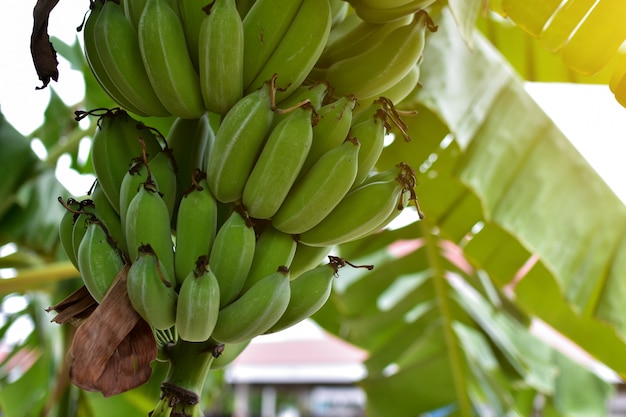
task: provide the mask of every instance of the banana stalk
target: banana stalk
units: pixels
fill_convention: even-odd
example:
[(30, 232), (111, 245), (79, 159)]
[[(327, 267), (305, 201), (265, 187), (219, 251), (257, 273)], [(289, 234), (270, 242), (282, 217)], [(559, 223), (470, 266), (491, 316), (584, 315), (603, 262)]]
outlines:
[(203, 416), (200, 400), (204, 385), (214, 359), (220, 355), (223, 349), (223, 345), (210, 341), (200, 343), (188, 342), (179, 340), (174, 346), (166, 346), (166, 354), (170, 359), (170, 367), (166, 379), (161, 386), (161, 397), (150, 417), (166, 417), (174, 415), (180, 416), (199, 417)]

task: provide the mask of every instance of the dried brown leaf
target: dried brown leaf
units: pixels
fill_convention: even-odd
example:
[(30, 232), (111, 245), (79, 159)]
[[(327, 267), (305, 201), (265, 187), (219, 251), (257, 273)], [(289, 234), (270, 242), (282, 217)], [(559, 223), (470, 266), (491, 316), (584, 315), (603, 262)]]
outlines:
[(57, 82), (58, 78), (58, 63), (54, 47), (50, 41), (48, 33), (48, 24), (50, 12), (57, 4), (59, 0), (38, 0), (33, 11), (33, 27), (30, 46), (34, 65), (39, 78), (44, 84), (36, 89), (43, 89), (48, 85), (51, 79)]
[(84, 320), (91, 315), (98, 305), (96, 301), (91, 295), (84, 285), (82, 287), (75, 291), (59, 303), (46, 309), (47, 312), (54, 311), (58, 313), (51, 321), (60, 324), (69, 323), (75, 326), (79, 326)]
[(100, 392), (105, 396), (115, 395), (143, 384), (149, 379), (152, 371), (150, 364), (156, 357), (157, 347), (155, 338), (150, 327), (137, 313), (133, 308), (128, 297), (126, 280), (128, 267), (127, 265), (118, 275), (100, 304), (86, 321), (77, 329), (70, 352), (72, 359), (70, 374), (71, 381), (76, 385), (86, 390)]

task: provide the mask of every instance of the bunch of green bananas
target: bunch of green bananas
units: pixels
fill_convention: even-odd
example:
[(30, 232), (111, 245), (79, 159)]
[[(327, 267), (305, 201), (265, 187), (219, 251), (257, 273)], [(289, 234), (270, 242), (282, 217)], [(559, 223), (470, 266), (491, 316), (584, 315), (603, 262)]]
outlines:
[[(415, 171), (404, 162), (380, 173), (376, 168), (387, 134), (393, 126), (407, 136), (396, 106), (417, 85), (426, 29), (434, 26), (423, 8), (433, 1), (316, 0), (196, 1), (171, 0), (115, 1), (93, 0), (84, 30), (86, 59), (101, 86), (122, 108), (80, 113), (99, 117), (91, 152), (97, 182), (87, 196), (59, 201), (68, 209), (60, 225), (61, 242), (94, 299), (100, 302), (121, 270), (127, 272), (127, 292), (134, 309), (153, 328), (160, 358), (171, 362), (170, 374), (163, 386), (163, 396), (152, 416), (198, 415), (197, 397), (207, 372), (233, 360), (254, 337), (287, 328), (313, 315), (329, 299), (334, 275), (349, 262), (330, 254), (335, 246), (371, 235), (382, 229), (413, 201), (421, 218), (415, 191)], [(127, 112), (142, 116), (177, 116), (166, 138)], [(185, 359), (190, 355), (204, 358), (202, 367)]]
[(88, 64), (102, 87), (117, 103), (135, 114), (145, 116), (158, 116), (173, 115), (184, 118), (199, 118), (206, 110), (222, 115), (245, 94), (257, 89), (275, 73), (279, 74), (280, 95), (286, 97), (304, 81), (320, 55), (328, 38), (332, 21), (332, 12), (328, 1), (292, 0), (275, 2), (266, 0), (255, 2), (245, 17), (241, 15), (234, 0), (216, 0), (212, 2), (192, 0), (149, 0), (137, 1), (93, 0), (90, 13), (84, 28), (84, 46)]
[(173, 115), (183, 118), (199, 118), (207, 111), (223, 115), (243, 96), (259, 88), (277, 73), (278, 99), (282, 100), (290, 95), (305, 81), (326, 80), (339, 98), (350, 93), (361, 100), (372, 100), (382, 94), (395, 100), (417, 84), (426, 28), (433, 30), (434, 26), (424, 9), (434, 0), (390, 1), (350, 0), (350, 4), (340, 0), (257, 0), (253, 2), (189, 0), (92, 0), (90, 13), (83, 30), (85, 54), (90, 68), (103, 89), (122, 107), (140, 116), (160, 116)]

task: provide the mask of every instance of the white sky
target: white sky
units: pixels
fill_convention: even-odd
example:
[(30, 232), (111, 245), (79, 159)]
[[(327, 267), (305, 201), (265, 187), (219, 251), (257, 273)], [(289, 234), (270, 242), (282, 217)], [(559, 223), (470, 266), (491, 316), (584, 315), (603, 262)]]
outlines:
[[(615, 101), (607, 86), (529, 83), (526, 88), (621, 199), (626, 203), (626, 110)], [(35, 72), (29, 52), (30, 35), (32, 23), (32, 10), (36, 0), (23, 0), (14, 2), (0, 1), (0, 55), (4, 58), (0, 70), (0, 107), (9, 121), (22, 133), (27, 134), (42, 123), (44, 110), (49, 98), (49, 90), (34, 90), (41, 84)], [(50, 33), (70, 44), (78, 35), (75, 29), (81, 23), (89, 4), (89, 0), (75, 1), (59, 1), (50, 18)], [(71, 70), (66, 62), (60, 57), (60, 80), (51, 84), (66, 102), (75, 104), (83, 95), (83, 85), (79, 73)], [(80, 190), (85, 189), (81, 183)]]
[(617, 102), (607, 86), (599, 85), (563, 84), (555, 83), (527, 83), (526, 87), (531, 95), (552, 119), (578, 150), (620, 198), (626, 204), (626, 109)]
[[(22, 133), (27, 134), (43, 122), (43, 112), (49, 99), (49, 90), (34, 90), (41, 84), (35, 71), (30, 54), (30, 35), (32, 28), (32, 11), (36, 1), (30, 0), (10, 1), (0, 1), (0, 54), (2, 61), (0, 68), (0, 108), (9, 121)], [(50, 33), (66, 42), (71, 44), (77, 35), (75, 28), (81, 24), (84, 13), (88, 10), (89, 0), (75, 1), (59, 1), (50, 18)], [(50, 82), (66, 102), (75, 103), (81, 99), (84, 92), (80, 74), (69, 69), (69, 64), (60, 58), (60, 78), (58, 83)]]

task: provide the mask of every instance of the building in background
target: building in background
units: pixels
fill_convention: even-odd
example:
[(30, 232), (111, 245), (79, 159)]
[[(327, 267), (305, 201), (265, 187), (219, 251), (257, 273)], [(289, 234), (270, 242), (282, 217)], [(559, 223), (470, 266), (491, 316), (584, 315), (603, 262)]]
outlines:
[(298, 325), (275, 334), (257, 337), (246, 349), (226, 370), (226, 380), (234, 389), (235, 401), (233, 417), (360, 417), (364, 416), (365, 394), (356, 384), (366, 373), (363, 363), (367, 356), (366, 352), (324, 331), (311, 321), (306, 321)]

